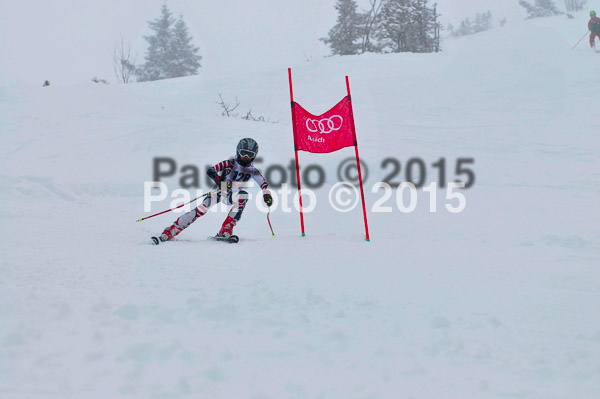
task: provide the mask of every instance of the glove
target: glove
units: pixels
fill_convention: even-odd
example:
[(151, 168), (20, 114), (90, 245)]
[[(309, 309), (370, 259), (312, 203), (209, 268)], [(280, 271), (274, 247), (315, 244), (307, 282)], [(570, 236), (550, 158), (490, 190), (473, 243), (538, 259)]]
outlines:
[(263, 197), (264, 201), (267, 205), (269, 207), (271, 206), (273, 202), (272, 197), (270, 194), (264, 194)]
[[(214, 179), (213, 179), (218, 188), (220, 189), (223, 182), (227, 181), (221, 177), (222, 176), (216, 175)], [(231, 187), (231, 182), (227, 182), (226, 185), (227, 189), (230, 189)]]

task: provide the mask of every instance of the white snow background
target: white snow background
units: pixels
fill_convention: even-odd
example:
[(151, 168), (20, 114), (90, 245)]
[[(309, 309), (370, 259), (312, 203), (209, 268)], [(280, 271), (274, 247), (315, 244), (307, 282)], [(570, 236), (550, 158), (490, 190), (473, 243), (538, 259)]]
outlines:
[[(461, 398), (597, 398), (600, 391), (600, 127), (597, 121), (600, 56), (590, 50), (586, 38), (574, 52), (569, 49), (585, 31), (588, 12), (529, 21), (512, 19), (507, 26), (466, 38), (445, 40), (443, 53), (322, 57), (321, 38), (332, 23), (332, 2), (264, 1), (265, 13), (251, 1), (173, 3), (189, 16), (203, 14), (212, 25), (192, 25), (206, 65), (197, 76), (143, 84), (103, 85), (88, 82), (95, 72), (62, 75), (54, 85), (42, 89), (41, 82), (54, 77), (34, 74), (48, 60), (39, 59), (35, 68), (19, 64), (14, 33), (1, 58), (0, 117), (0, 398), (340, 398)], [(207, 214), (171, 242), (151, 247), (148, 238), (175, 220), (172, 213), (135, 224), (143, 213), (143, 182), (152, 178), (152, 158), (165, 155), (202, 168), (231, 156), (239, 138), (250, 136), (259, 141), (263, 168), (293, 159), (287, 66), (293, 67), (296, 100), (314, 114), (324, 112), (345, 95), (344, 75), (350, 76), (360, 153), (371, 171), (365, 188), (369, 210), (382, 195), (370, 189), (390, 172), (380, 164), (389, 155), (403, 162), (418, 156), (427, 162), (427, 182), (438, 181), (432, 163), (446, 157), (447, 181), (453, 181), (456, 158), (474, 157), (475, 186), (465, 191), (467, 209), (458, 215), (445, 211), (445, 190), (437, 189), (437, 213), (429, 213), (429, 197), (419, 189), (417, 211), (401, 214), (390, 198), (391, 213), (368, 213), (372, 240), (365, 243), (361, 209), (339, 214), (327, 205), (327, 189), (337, 182), (336, 169), (340, 161), (353, 155), (352, 148), (326, 155), (300, 153), (301, 167), (319, 162), (327, 172), (327, 186), (317, 192), (318, 208), (306, 217), (307, 237), (300, 237), (299, 214), (276, 211), (270, 215), (277, 237), (272, 238), (264, 215), (251, 202), (236, 230), (243, 240), (235, 246), (205, 240), (217, 231), (225, 214)], [(74, 57), (85, 56), (85, 32), (100, 30), (105, 20), (93, 11), (111, 7), (92, 2), (71, 9), (78, 23), (64, 32), (80, 32)], [(249, 109), (278, 123), (262, 123), (222, 117), (215, 102), (219, 94), (241, 100), (240, 113)], [(4, 2), (2, 36), (27, 3)], [(140, 8), (141, 25), (158, 14), (159, 1)], [(292, 33), (298, 26), (312, 32), (310, 38)], [(151, 208), (155, 213), (170, 206), (165, 200)], [(44, 41), (43, 28), (34, 33)]]

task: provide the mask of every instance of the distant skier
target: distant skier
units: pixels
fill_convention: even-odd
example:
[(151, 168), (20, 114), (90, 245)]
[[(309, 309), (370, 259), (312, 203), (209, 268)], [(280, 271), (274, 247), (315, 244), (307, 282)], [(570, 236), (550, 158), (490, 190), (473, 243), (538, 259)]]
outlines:
[[(268, 189), (268, 184), (261, 174), (252, 164), (258, 152), (258, 145), (256, 141), (250, 138), (243, 138), (237, 145), (235, 157), (221, 162), (210, 168), (206, 173), (215, 181), (216, 196), (207, 196), (197, 208), (179, 217), (171, 226), (167, 227), (159, 237), (153, 237), (154, 244), (159, 244), (159, 240), (163, 242), (172, 239), (197, 219), (206, 214), (211, 207), (222, 200), (228, 205), (233, 205), (219, 232), (216, 237), (223, 239), (236, 238), (235, 243), (238, 237), (232, 236), (233, 229), (241, 217), (248, 199), (248, 194), (244, 189), (244, 184), (252, 178), (259, 184), (263, 192), (264, 202), (270, 207), (272, 203), (272, 197)], [(222, 198), (222, 189), (228, 187), (226, 197)], [(232, 202), (237, 197), (237, 204)], [(235, 190), (237, 196), (233, 195)]]
[(590, 46), (595, 49), (595, 42), (596, 38), (600, 39), (600, 18), (597, 17), (596, 12), (597, 11), (591, 10), (590, 12), (590, 16), (591, 18), (588, 24), (588, 28), (591, 32), (590, 37)]

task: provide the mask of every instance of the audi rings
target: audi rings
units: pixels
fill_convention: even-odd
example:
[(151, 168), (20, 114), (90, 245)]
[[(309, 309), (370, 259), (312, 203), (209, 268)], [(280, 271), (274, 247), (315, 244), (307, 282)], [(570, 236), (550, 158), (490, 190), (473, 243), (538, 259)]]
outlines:
[(340, 130), (343, 124), (343, 118), (338, 115), (333, 115), (333, 116), (319, 120), (313, 119), (306, 119), (306, 128), (311, 132), (316, 133), (327, 134), (336, 131)]

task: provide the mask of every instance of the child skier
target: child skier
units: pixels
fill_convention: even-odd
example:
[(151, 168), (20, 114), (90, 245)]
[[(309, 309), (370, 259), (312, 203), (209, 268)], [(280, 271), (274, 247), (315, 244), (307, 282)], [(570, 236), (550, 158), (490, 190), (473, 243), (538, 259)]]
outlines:
[[(272, 203), (272, 197), (268, 189), (268, 184), (261, 174), (252, 164), (258, 152), (258, 143), (251, 138), (243, 138), (237, 145), (235, 157), (221, 162), (210, 168), (207, 173), (214, 181), (216, 185), (213, 190), (217, 189), (216, 195), (207, 196), (197, 208), (179, 217), (171, 226), (167, 227), (159, 237), (152, 237), (154, 244), (172, 239), (197, 219), (206, 214), (211, 207), (222, 200), (226, 205), (233, 205), (219, 232), (216, 237), (222, 239), (237, 238), (232, 236), (233, 229), (241, 217), (248, 199), (248, 194), (244, 189), (244, 184), (252, 178), (259, 184), (263, 192), (264, 202), (270, 207)], [(227, 187), (226, 194), (222, 197), (222, 190)], [(234, 197), (234, 190), (238, 195)], [(237, 203), (232, 202), (237, 198)]]
[(595, 42), (596, 38), (600, 39), (600, 18), (597, 17), (596, 13), (593, 9), (591, 12), (590, 10), (590, 18), (591, 18), (588, 24), (588, 28), (591, 32), (590, 37), (590, 46), (595, 49)]

